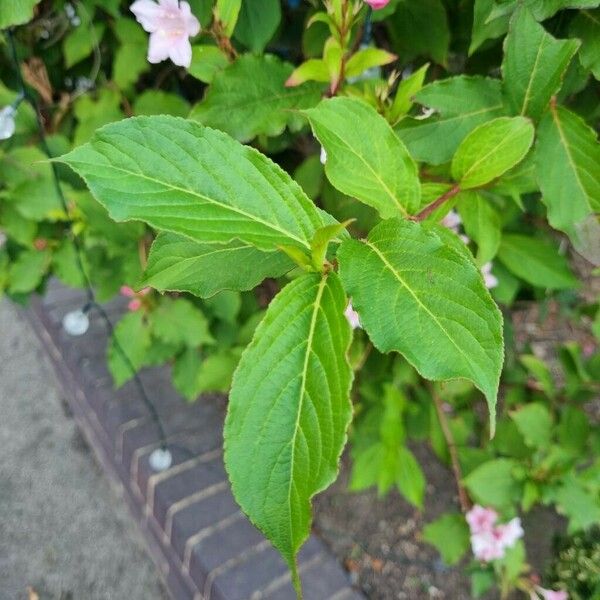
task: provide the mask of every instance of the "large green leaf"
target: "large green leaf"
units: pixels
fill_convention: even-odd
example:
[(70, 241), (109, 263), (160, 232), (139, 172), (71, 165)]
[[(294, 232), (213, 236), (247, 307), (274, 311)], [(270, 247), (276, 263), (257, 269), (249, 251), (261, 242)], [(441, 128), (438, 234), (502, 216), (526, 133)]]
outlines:
[(474, 499), (483, 505), (495, 507), (502, 509), (512, 507), (513, 503), (518, 501), (521, 496), (522, 484), (512, 474), (519, 464), (515, 460), (500, 458), (495, 460), (487, 461), (470, 473), (464, 480), (465, 485)]
[(470, 189), (480, 187), (499, 177), (520, 162), (528, 152), (533, 142), (535, 131), (533, 126), (529, 119), (522, 117), (500, 117), (479, 126), (468, 135), (461, 143), (452, 161), (452, 176), (460, 185), (461, 189)]
[(410, 117), (401, 120), (394, 129), (407, 146), (412, 156), (418, 160), (434, 164), (441, 164), (449, 161), (465, 136), (477, 126), (505, 113), (503, 106), (500, 80), (480, 77), (459, 76), (430, 83), (415, 95), (415, 100), (437, 113), (423, 120)]
[(97, 131), (91, 142), (74, 150), (60, 159), (68, 164), (85, 179), (91, 191), (116, 221), (141, 220), (159, 229), (181, 234), (200, 242), (229, 242), (236, 238), (266, 250), (273, 250), (281, 244), (308, 249), (314, 232), (324, 224), (322, 216), (297, 184), (280, 168), (254, 149), (241, 145), (221, 132), (206, 128), (197, 123), (167, 116), (130, 118)]
[(600, 148), (594, 130), (579, 117), (565, 108), (558, 106), (552, 108), (543, 118), (539, 126), (535, 157), (538, 183), (542, 192), (542, 198), (548, 209), (548, 220), (553, 227), (567, 233), (572, 237), (577, 237), (577, 228), (591, 213), (600, 211)]
[(244, 291), (252, 289), (268, 277), (279, 277), (293, 268), (293, 263), (285, 254), (278, 252), (263, 252), (249, 244), (235, 240), (227, 244), (200, 243), (179, 235), (168, 233), (160, 233), (151, 247), (143, 285), (151, 286), (161, 291), (184, 291), (206, 298), (226, 289)]
[(261, 53), (278, 28), (281, 20), (281, 9), (280, 0), (243, 0), (237, 23), (234, 33), (234, 37), (256, 53)]
[(26, 23), (33, 18), (33, 10), (40, 0), (0, 0), (0, 29), (4, 29), (9, 27)]
[(417, 2), (411, 1), (403, 1), (399, 3), (394, 13), (387, 20), (393, 50), (399, 54), (406, 61), (410, 61), (417, 56), (426, 56), (430, 57), (440, 64), (446, 64), (447, 57), (450, 40), (450, 33), (447, 14), (442, 0), (421, 0)]
[(304, 123), (297, 110), (315, 106), (320, 100), (322, 86), (310, 82), (294, 88), (286, 88), (285, 83), (292, 72), (293, 67), (274, 56), (269, 55), (259, 56), (245, 55), (223, 70), (215, 74), (213, 81), (202, 101), (194, 107), (190, 116), (204, 124), (224, 131), (242, 142), (246, 142), (261, 134), (276, 136), (282, 133), (287, 126), (294, 131), (300, 129)]
[(538, 120), (550, 102), (551, 97), (560, 90), (565, 72), (580, 43), (575, 40), (555, 40), (534, 18), (529, 10), (523, 8), (516, 11), (511, 21), (511, 27), (504, 46), (505, 55), (502, 66), (504, 80), (503, 91), (508, 105), (514, 113), (528, 116)]
[(578, 287), (578, 281), (571, 272), (566, 258), (559, 253), (557, 247), (550, 243), (539, 239), (516, 234), (504, 234), (502, 240), (498, 254), (499, 258), (511, 272), (532, 285), (550, 289), (565, 289)]
[(575, 17), (571, 23), (569, 31), (570, 35), (580, 39), (582, 43), (579, 53), (579, 58), (581, 63), (584, 68), (591, 70), (595, 78), (600, 80), (600, 9), (594, 10), (583, 10)]
[(436, 380), (463, 378), (470, 380), (485, 394), (493, 423), (499, 379), (503, 361), (502, 317), (485, 286), (479, 271), (465, 249), (462, 253), (445, 245), (432, 228), (413, 222), (393, 219), (381, 223), (372, 230), (367, 240), (345, 240), (338, 250), (341, 278), (365, 329), (378, 349), (383, 352), (398, 351), (426, 378)]
[(328, 154), (324, 169), (328, 178), (337, 189), (377, 209), (383, 219), (413, 212), (420, 207), (420, 187), (417, 167), (405, 147), (385, 119), (369, 105), (359, 100), (348, 98), (333, 98), (321, 102), (316, 108), (306, 111), (315, 134)]
[(352, 375), (346, 356), (351, 337), (349, 326), (343, 314), (346, 304), (346, 299), (337, 275), (306, 274), (287, 285), (271, 304), (251, 343), (245, 351), (234, 377), (225, 427), (225, 462), (235, 496), (242, 509), (282, 554), (294, 573), (294, 581), (298, 584), (295, 556), (310, 532), (310, 501), (313, 495), (326, 488), (336, 477), (340, 455), (346, 440), (346, 431), (352, 412), (349, 397)]

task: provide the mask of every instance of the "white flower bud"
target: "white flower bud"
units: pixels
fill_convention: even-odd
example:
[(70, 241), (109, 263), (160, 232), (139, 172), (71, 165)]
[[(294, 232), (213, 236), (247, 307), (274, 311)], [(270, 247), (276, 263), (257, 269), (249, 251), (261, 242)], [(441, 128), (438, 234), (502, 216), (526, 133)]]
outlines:
[(0, 140), (4, 140), (8, 139), (14, 135), (16, 127), (15, 122), (16, 109), (12, 106), (7, 106), (0, 110)]

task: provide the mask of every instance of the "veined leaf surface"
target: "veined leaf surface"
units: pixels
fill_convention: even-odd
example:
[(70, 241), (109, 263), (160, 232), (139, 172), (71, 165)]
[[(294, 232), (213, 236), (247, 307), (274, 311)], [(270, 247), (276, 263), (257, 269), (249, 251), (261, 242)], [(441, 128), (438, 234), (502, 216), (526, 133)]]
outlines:
[(292, 261), (282, 252), (264, 252), (247, 243), (235, 240), (227, 244), (199, 243), (180, 235), (162, 232), (157, 237), (151, 247), (143, 285), (151, 286), (160, 291), (186, 291), (198, 296), (206, 298), (226, 289), (242, 291), (251, 290), (268, 277), (279, 277), (294, 267)]
[(266, 251), (274, 250), (280, 245), (290, 245), (308, 249), (315, 231), (325, 224), (320, 212), (288, 174), (258, 151), (240, 144), (223, 133), (183, 119), (163, 116), (133, 118), (109, 125), (97, 131), (89, 143), (77, 148), (61, 158), (83, 177), (94, 195), (116, 221), (141, 220), (158, 229), (184, 235), (198, 242), (229, 242), (237, 238)]
[(426, 378), (434, 380), (465, 378), (473, 382), (486, 396), (493, 425), (498, 386), (503, 360), (502, 317), (485, 286), (480, 272), (467, 255), (445, 245), (432, 227), (404, 220), (392, 219), (381, 223), (372, 230), (367, 240), (347, 240), (342, 243), (337, 254), (340, 265), (340, 276), (365, 329), (378, 349), (383, 352), (398, 351)]
[(225, 462), (236, 499), (253, 523), (268, 537), (290, 565), (298, 585), (295, 556), (309, 534), (311, 518), (310, 498), (333, 482), (338, 470), (338, 461), (346, 440), (346, 430), (351, 418), (350, 390), (352, 375), (346, 356), (351, 337), (350, 328), (344, 316), (346, 298), (337, 275), (331, 272), (327, 275), (307, 274), (288, 284), (272, 302), (251, 343), (245, 351), (234, 377), (225, 427)]

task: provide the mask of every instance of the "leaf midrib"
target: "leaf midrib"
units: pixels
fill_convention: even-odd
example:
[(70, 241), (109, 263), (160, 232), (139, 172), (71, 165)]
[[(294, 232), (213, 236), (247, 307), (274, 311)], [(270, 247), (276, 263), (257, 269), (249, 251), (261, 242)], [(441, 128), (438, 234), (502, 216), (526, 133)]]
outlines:
[[(470, 365), (469, 358), (457, 343), (453, 339), (438, 319), (419, 298), (418, 296), (410, 287), (400, 274), (377, 247), (368, 240), (364, 240), (364, 243), (372, 249), (384, 264), (394, 275), (401, 284), (409, 293), (417, 303), (432, 319), (452, 344), (464, 358), (466, 362), (465, 365)], [(487, 390), (485, 394), (487, 397)]]
[[(306, 241), (298, 237), (290, 232), (264, 220), (255, 215), (252, 215), (236, 207), (219, 202), (216, 200), (190, 189), (177, 186), (148, 176), (141, 173), (132, 171), (111, 164), (105, 167), (132, 176), (147, 180), (171, 190), (182, 192), (194, 196), (214, 205), (246, 217), (252, 221), (259, 223), (292, 239), (300, 243), (306, 248), (310, 250), (310, 244)], [(77, 164), (93, 167), (98, 166), (94, 163), (77, 160)]]
[(317, 316), (320, 308), (321, 301), (325, 287), (327, 283), (327, 275), (324, 275), (320, 280), (315, 300), (313, 306), (313, 310), (307, 339), (306, 350), (301, 376), (301, 384), (298, 407), (291, 445), (290, 473), (287, 498), (290, 517), (289, 521), (290, 529), (290, 542), (293, 547), (294, 538), (293, 533), (293, 520), (291, 519), (292, 509), (291, 502), (292, 488), (294, 481), (294, 459), (296, 444), (296, 440), (300, 425), (300, 421), (304, 400), (309, 359), (316, 327)]

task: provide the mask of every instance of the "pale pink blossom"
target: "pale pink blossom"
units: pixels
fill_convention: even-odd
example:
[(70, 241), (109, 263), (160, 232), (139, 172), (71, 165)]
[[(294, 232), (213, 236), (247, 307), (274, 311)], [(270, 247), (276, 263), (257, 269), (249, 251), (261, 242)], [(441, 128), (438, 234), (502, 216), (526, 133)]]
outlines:
[(481, 267), (481, 271), (483, 275), (484, 281), (487, 288), (490, 289), (497, 287), (499, 282), (497, 278), (492, 274), (491, 270), (493, 265), (490, 261)]
[(466, 515), (466, 519), (472, 534), (477, 534), (491, 531), (496, 523), (498, 518), (497, 512), (491, 508), (486, 508), (476, 504)]
[(459, 225), (463, 222), (462, 221), (459, 215), (456, 211), (452, 210), (442, 219), (441, 223), (443, 226), (448, 228), (456, 232), (458, 232)]
[(497, 512), (493, 509), (475, 505), (465, 516), (471, 532), (471, 545), (475, 557), (485, 563), (503, 558), (507, 549), (512, 547), (524, 534), (519, 517), (504, 524), (497, 524), (498, 516)]
[(500, 542), (505, 548), (509, 548), (515, 545), (516, 542), (523, 537), (524, 533), (520, 518), (515, 518), (505, 524), (498, 525), (495, 529), (499, 538)]
[(384, 8), (391, 1), (389, 0), (365, 0), (365, 2), (375, 10), (378, 10)]
[(138, 292), (136, 292), (129, 286), (124, 285), (120, 289), (120, 293), (124, 296), (131, 299), (128, 305), (128, 309), (132, 312), (138, 311), (142, 306), (142, 298), (148, 294), (152, 289), (148, 287), (144, 288)]
[(198, 20), (192, 13), (188, 2), (181, 0), (158, 0), (158, 4), (152, 0), (136, 0), (130, 8), (137, 20), (150, 35), (148, 54), (148, 61), (153, 64), (169, 59), (178, 66), (189, 67), (192, 59), (192, 50), (189, 38), (197, 35), (200, 31), (200, 24)]
[(471, 544), (473, 553), (476, 558), (484, 562), (489, 562), (495, 560), (502, 559), (505, 554), (505, 549), (501, 543), (498, 535), (495, 530), (491, 530), (471, 535)]
[(360, 319), (358, 314), (353, 308), (351, 302), (349, 302), (344, 314), (352, 328), (352, 329), (356, 329), (361, 327)]
[(536, 590), (541, 596), (545, 600), (568, 600), (568, 593), (565, 591), (555, 591), (547, 589), (542, 588), (536, 585)]

